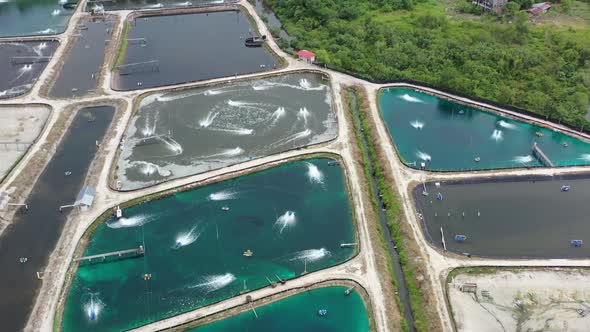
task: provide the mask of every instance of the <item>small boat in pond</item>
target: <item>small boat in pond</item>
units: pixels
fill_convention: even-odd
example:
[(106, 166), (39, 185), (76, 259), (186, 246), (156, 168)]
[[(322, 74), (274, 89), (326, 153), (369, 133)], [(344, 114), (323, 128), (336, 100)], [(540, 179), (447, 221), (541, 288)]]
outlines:
[(561, 185), (561, 190), (562, 192), (566, 192), (569, 191), (570, 187), (571, 186), (564, 185), (562, 187)]
[(76, 8), (77, 4), (76, 2), (68, 2), (64, 4), (63, 3), (63, 7), (64, 9), (73, 10)]
[(246, 38), (245, 42), (245, 46), (250, 47), (262, 47), (266, 40), (266, 35), (261, 36), (263, 37), (250, 37)]

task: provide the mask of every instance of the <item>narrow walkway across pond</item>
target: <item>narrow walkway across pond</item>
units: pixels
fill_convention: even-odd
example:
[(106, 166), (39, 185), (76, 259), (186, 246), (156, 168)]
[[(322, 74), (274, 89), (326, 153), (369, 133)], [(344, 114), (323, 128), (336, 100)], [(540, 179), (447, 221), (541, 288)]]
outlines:
[[(18, 331), (24, 327), (41, 283), (36, 277), (36, 272), (43, 271), (61, 233), (67, 214), (59, 212), (59, 206), (73, 203), (84, 182), (88, 168), (97, 150), (95, 142), (102, 140), (110, 124), (114, 114), (114, 107), (93, 107), (79, 110), (53, 157), (37, 181), (26, 201), (29, 211), (22, 209), (17, 212), (12, 225), (7, 228), (0, 239), (0, 265), (2, 269), (0, 276), (0, 325), (2, 331)], [(68, 176), (64, 175), (67, 171), (72, 173)]]
[[(369, 180), (371, 180), (373, 192), (372, 194), (378, 204), (378, 210), (379, 221), (385, 240), (387, 248), (392, 260), (392, 265), (397, 283), (397, 288), (399, 299), (403, 306), (403, 315), (408, 327), (409, 332), (415, 331), (415, 326), (410, 305), (408, 291), (402, 269), (401, 262), (393, 241), (388, 224), (387, 216), (384, 210), (385, 206), (380, 196), (376, 178), (373, 175)], [(353, 118), (355, 130), (362, 138), (361, 144), (363, 144), (365, 156), (364, 157), (368, 164), (369, 173), (374, 175), (374, 167), (368, 153), (368, 143), (366, 133), (362, 131), (356, 93), (350, 90), (348, 92), (353, 101), (351, 106), (353, 114)]]

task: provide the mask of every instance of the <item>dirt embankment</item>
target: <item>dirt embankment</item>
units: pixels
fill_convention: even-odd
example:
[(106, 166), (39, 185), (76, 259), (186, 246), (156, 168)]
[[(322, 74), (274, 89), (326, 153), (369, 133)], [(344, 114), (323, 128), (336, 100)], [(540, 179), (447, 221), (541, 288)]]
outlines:
[[(377, 214), (375, 210), (375, 205), (371, 198), (372, 194), (366, 178), (364, 175), (363, 160), (363, 156), (359, 147), (359, 143), (355, 135), (352, 132), (349, 136), (350, 146), (352, 153), (357, 174), (363, 175), (358, 184), (362, 191), (363, 206), (369, 207), (364, 212), (367, 218), (370, 239), (373, 244), (373, 253), (381, 280), (383, 290), (387, 305), (387, 315), (389, 319), (389, 325), (388, 327), (390, 331), (402, 331), (402, 320), (399, 308), (395, 300), (396, 296), (394, 286), (394, 282), (387, 263), (390, 258), (383, 242), (379, 227)], [(354, 128), (352, 116), (352, 112), (345, 88), (341, 88), (341, 97), (343, 101), (345, 120), (350, 128)]]
[[(422, 299), (422, 310), (426, 316), (427, 320), (427, 331), (442, 331), (442, 325), (437, 310), (437, 304), (431, 284), (430, 279), (434, 276), (430, 276), (426, 267), (429, 257), (422, 253), (413, 233), (411, 226), (405, 216), (402, 209), (400, 209), (399, 223), (398, 223), (408, 263), (413, 270), (413, 282), (415, 283)], [(382, 165), (388, 165), (387, 155), (384, 150), (384, 146), (381, 142), (375, 141), (378, 134), (374, 119), (370, 121), (366, 121), (369, 132), (370, 142), (375, 148), (378, 162), (384, 170), (389, 168)], [(367, 119), (371, 119), (370, 103), (365, 90), (361, 87), (359, 97), (361, 111)], [(397, 187), (393, 174), (385, 170), (384, 175), (385, 180), (391, 190), (395, 191)], [(401, 197), (400, 193), (396, 192), (397, 197)]]

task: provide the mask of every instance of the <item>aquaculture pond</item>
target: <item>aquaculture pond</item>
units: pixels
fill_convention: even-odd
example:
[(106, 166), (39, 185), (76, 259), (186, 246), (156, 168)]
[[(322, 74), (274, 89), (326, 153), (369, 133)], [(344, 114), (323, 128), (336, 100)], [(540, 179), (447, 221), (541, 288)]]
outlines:
[(68, 294), (63, 320), (63, 331), (81, 331), (91, 329), (97, 331), (124, 330), (159, 320), (237, 295), (244, 291), (264, 287), (280, 279), (288, 279), (344, 262), (355, 254), (355, 248), (340, 248), (341, 243), (356, 242), (351, 212), (343, 170), (331, 159), (319, 158), (292, 162), (266, 170), (164, 197), (125, 209), (121, 220), (112, 217), (100, 224), (91, 236), (84, 255), (90, 255), (145, 246), (145, 255), (134, 258), (83, 263), (78, 269)]
[(575, 138), (555, 131), (524, 122), (511, 119), (503, 116), (409, 89), (391, 88), (381, 91), (379, 102), (382, 116), (400, 156), (404, 163), (414, 168), (420, 168), (423, 162), (429, 170), (447, 171), (472, 170), (543, 166), (543, 162), (531, 151), (535, 142), (555, 166), (590, 165), (590, 143)]
[(174, 0), (119, 0), (115, 1), (108, 0), (104, 1), (96, 1), (95, 3), (87, 5), (87, 10), (97, 9), (101, 9), (109, 11), (119, 10), (144, 9), (176, 8), (186, 8), (196, 6), (207, 6), (222, 5), (226, 3), (233, 3), (237, 1), (229, 0), (194, 0), (190, 1)]
[(311, 73), (284, 75), (262, 79), (170, 92), (150, 94), (141, 101), (137, 112), (131, 120), (117, 164), (116, 176), (123, 190), (146, 187), (161, 181), (187, 176), (308, 145), (327, 141), (337, 136), (337, 120), (331, 106), (331, 94), (329, 82), (325, 76)]
[[(350, 332), (370, 332), (368, 313), (362, 298), (356, 291), (351, 291), (348, 296), (343, 295), (348, 288), (341, 286), (328, 287), (312, 289), (260, 307), (256, 308), (256, 315), (250, 310), (237, 315), (189, 330), (193, 332), (238, 332), (250, 331), (254, 332), (297, 331)], [(320, 310), (325, 310), (325, 315), (320, 315)]]
[[(56, 0), (0, 0), (0, 37), (24, 36), (37, 35), (47, 35), (56, 34), (64, 32), (71, 16), (73, 14), (76, 1)], [(69, 4), (64, 7), (67, 2)]]
[[(60, 235), (68, 213), (59, 211), (60, 206), (73, 203), (83, 185), (88, 168), (96, 153), (96, 142), (101, 142), (111, 122), (114, 112), (113, 107), (92, 107), (79, 110), (52, 158), (36, 182), (30, 194), (25, 200), (29, 211), (19, 210), (0, 238), (0, 263), (4, 267), (0, 276), (0, 321), (2, 325), (2, 331), (18, 331), (24, 328), (41, 284), (36, 276), (36, 272), (51, 271), (54, 267), (46, 267), (49, 256), (53, 251)], [(65, 172), (70, 172), (70, 176), (64, 176)], [(17, 200), (10, 203), (22, 203)]]
[(15, 97), (25, 93), (30, 90), (47, 65), (59, 44), (57, 41), (37, 41), (33, 42), (0, 42), (0, 80), (0, 99)]
[[(115, 75), (114, 88), (121, 90), (131, 90), (251, 73), (272, 69), (276, 66), (275, 57), (264, 47), (246, 47), (244, 43), (254, 29), (247, 17), (242, 11), (236, 10), (176, 15), (137, 17), (131, 25), (128, 37), (131, 41), (127, 43), (124, 59), (120, 66), (115, 67)], [(182, 49), (182, 52), (170, 51)]]
[(105, 54), (105, 48), (109, 45), (106, 41), (111, 39), (112, 30), (114, 23), (114, 19), (109, 16), (99, 16), (81, 20), (76, 32), (77, 38), (74, 45), (69, 52), (65, 60), (64, 65), (55, 81), (50, 93), (52, 97), (61, 98), (68, 98), (82, 96), (94, 91), (97, 87), (100, 71), (103, 65)]
[[(434, 183), (426, 183), (427, 196), (423, 194), (424, 188), (422, 184), (413, 189), (418, 211), (422, 214), (424, 230), (428, 239), (437, 246), (442, 247), (441, 227), (447, 250), (458, 253), (467, 253), (478, 256), (516, 258), (581, 258), (590, 256), (590, 224), (588, 220), (590, 209), (588, 202), (590, 195), (590, 177), (586, 176), (559, 177), (543, 176), (520, 178), (505, 178), (494, 181), (488, 180), (475, 180), (471, 182), (442, 182), (438, 188)], [(578, 248), (570, 242), (574, 240), (582, 240), (582, 245)], [(455, 235), (464, 235), (465, 239), (455, 239)]]

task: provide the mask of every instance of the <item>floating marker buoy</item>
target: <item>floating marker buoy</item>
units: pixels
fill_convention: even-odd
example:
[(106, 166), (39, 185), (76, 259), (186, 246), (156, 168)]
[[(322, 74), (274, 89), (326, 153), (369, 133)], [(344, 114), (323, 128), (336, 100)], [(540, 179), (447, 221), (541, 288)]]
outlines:
[(562, 187), (561, 185), (561, 190), (562, 192), (566, 192), (569, 191), (570, 187), (571, 186), (564, 185)]
[(437, 195), (437, 200), (438, 200), (442, 201), (443, 199), (443, 195), (439, 192)]

